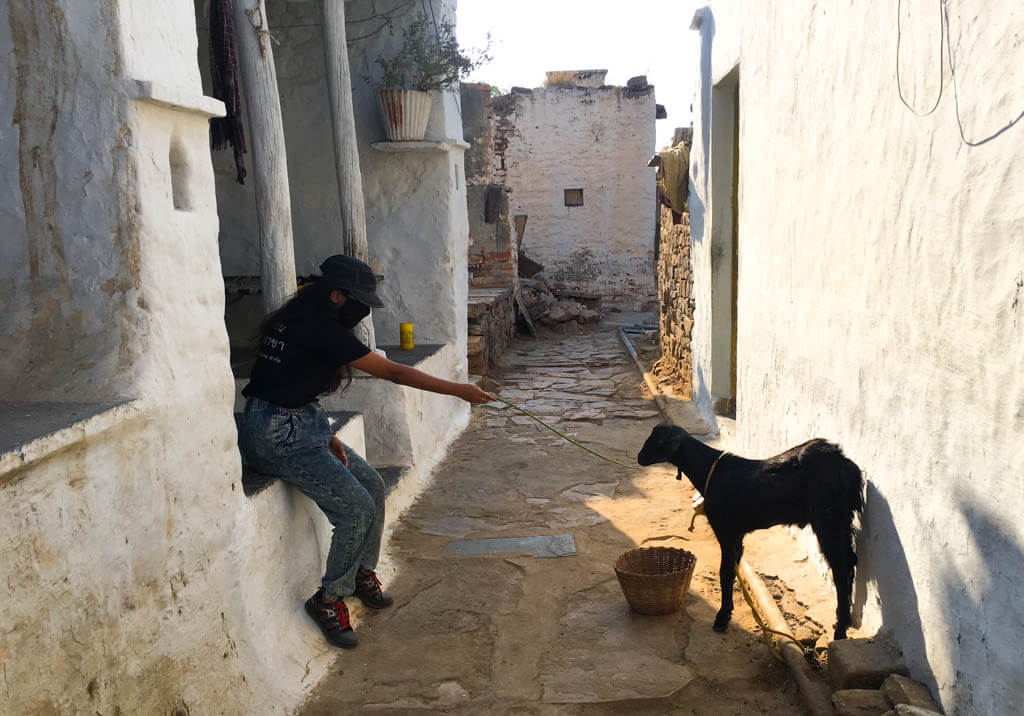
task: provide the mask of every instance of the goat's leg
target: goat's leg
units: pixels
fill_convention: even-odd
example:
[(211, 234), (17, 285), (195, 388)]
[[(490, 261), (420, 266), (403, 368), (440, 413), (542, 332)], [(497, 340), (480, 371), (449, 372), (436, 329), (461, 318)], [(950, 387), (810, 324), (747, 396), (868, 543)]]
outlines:
[(725, 539), (719, 537), (722, 554), (720, 569), (721, 607), (714, 620), (713, 629), (718, 632), (724, 632), (730, 620), (733, 609), (733, 589), (736, 568), (742, 549), (742, 537), (735, 537), (729, 534)]
[(812, 523), (812, 527), (816, 535), (823, 554), (831, 569), (837, 595), (837, 621), (834, 634), (836, 640), (845, 639), (851, 622), (851, 603), (856, 556), (852, 546), (851, 526), (838, 524), (833, 521), (820, 520)]

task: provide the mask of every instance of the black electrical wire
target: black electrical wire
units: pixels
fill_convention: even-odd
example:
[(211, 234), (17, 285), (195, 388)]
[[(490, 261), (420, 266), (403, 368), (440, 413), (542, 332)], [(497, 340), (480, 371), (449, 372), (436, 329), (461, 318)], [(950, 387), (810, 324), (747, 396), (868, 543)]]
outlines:
[(941, 59), (943, 50), (943, 36), (944, 30), (942, 8), (942, 0), (936, 0), (939, 12), (939, 27), (940, 31), (939, 44), (939, 91), (932, 108), (922, 114), (909, 104), (902, 93), (902, 86), (900, 72), (901, 26), (901, 14), (902, 0), (898, 0), (897, 7), (897, 20), (896, 25), (897, 33), (896, 56), (896, 80), (899, 97), (903, 104), (917, 116), (922, 117), (930, 115), (938, 108), (943, 92), (943, 67)]
[(963, 125), (959, 107), (959, 103), (957, 79), (953, 59), (950, 24), (947, 0), (941, 0), (946, 28), (947, 50), (948, 61), (952, 79), (956, 118), (961, 138), (965, 145), (975, 147), (980, 146), (995, 139), (1024, 119), (1024, 110), (1014, 119), (992, 134), (982, 139), (972, 141), (967, 138)]

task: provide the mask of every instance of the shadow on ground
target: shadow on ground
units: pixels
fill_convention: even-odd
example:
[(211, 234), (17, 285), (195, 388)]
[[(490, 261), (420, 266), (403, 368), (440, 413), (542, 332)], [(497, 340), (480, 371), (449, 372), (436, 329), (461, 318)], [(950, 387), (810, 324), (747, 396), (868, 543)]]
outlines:
[[(755, 634), (755, 625), (739, 594), (732, 628), (722, 636), (709, 628), (718, 605), (718, 547), (705, 522), (689, 533), (690, 497), (667, 468), (628, 469), (602, 462), (558, 439), (509, 407), (475, 407), (471, 424), (436, 471), (433, 483), (397, 523), (387, 550), (395, 571), (388, 586), (397, 599), (394, 608), (374, 614), (354, 606), (352, 618), (362, 640), (358, 649), (340, 653), (330, 674), (315, 690), (302, 713), (310, 716), (341, 713), (588, 714), (636, 713), (797, 714), (803, 711), (787, 672)], [(518, 339), (495, 374), (503, 397), (522, 404), (592, 448), (628, 465), (659, 416), (641, 392), (641, 377), (614, 332), (598, 332), (545, 340)], [(699, 562), (683, 611), (659, 618), (630, 613), (611, 566), (616, 557), (635, 545), (678, 545), (695, 552)], [(546, 558), (508, 553), (463, 556), (445, 550), (455, 540), (566, 534), (574, 539), (576, 555)]]

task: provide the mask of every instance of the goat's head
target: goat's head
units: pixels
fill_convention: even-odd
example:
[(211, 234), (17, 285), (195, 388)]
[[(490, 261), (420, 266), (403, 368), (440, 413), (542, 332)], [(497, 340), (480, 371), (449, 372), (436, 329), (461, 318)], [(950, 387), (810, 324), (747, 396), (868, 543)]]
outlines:
[(671, 424), (660, 424), (655, 426), (644, 444), (637, 457), (637, 462), (641, 465), (650, 465), (661, 462), (669, 462), (679, 449), (686, 434), (682, 428)]

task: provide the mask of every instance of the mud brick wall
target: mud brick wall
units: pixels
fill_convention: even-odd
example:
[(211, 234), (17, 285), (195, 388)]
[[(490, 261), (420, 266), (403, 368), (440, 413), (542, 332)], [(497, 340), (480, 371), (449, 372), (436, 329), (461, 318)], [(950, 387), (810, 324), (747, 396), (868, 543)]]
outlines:
[(673, 223), (673, 211), (662, 204), (660, 208), (660, 226), (659, 257), (657, 266), (660, 316), (659, 321), (661, 349), (661, 357), (655, 366), (654, 373), (661, 380), (674, 383), (676, 388), (689, 392), (691, 369), (691, 337), (694, 311), (693, 286), (690, 257), (691, 238), (688, 213), (682, 213), (680, 223)]
[(467, 309), (469, 325), (468, 347), (469, 373), (479, 375), (486, 375), (491, 367), (511, 342), (515, 331), (515, 311), (512, 292), (510, 288), (502, 289), (471, 289)]

